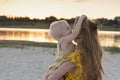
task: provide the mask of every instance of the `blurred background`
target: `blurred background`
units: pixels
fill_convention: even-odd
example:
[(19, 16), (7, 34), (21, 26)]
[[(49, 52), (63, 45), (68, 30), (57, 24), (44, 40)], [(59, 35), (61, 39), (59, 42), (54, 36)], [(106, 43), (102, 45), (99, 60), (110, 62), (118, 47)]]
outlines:
[(119, 76), (120, 72), (120, 63), (119, 65), (120, 59), (120, 9), (120, 0), (0, 0), (0, 80), (42, 80), (42, 76), (43, 74), (51, 63), (53, 63), (55, 57), (57, 41), (56, 41), (49, 35), (48, 31), (50, 23), (57, 20), (67, 20), (71, 27), (72, 27), (76, 16), (79, 16), (84, 14), (88, 16), (88, 18), (94, 21), (98, 24), (98, 33), (99, 39), (104, 51), (102, 62), (103, 67), (105, 72), (107, 75), (107, 79), (105, 78), (102, 80), (120, 80)]
[[(50, 23), (54, 21), (63, 19), (68, 21), (68, 23), (72, 26), (74, 22), (76, 16), (80, 16), (80, 15), (84, 14), (88, 16), (88, 18), (93, 20), (98, 24), (99, 36), (100, 41), (102, 46), (107, 48), (107, 49), (111, 47), (115, 48), (115, 49), (120, 47), (120, 9), (119, 11), (120, 5), (119, 6), (120, 1), (118, 0), (110, 0), (112, 1), (106, 0), (28, 0), (0, 0), (0, 40), (1, 46), (8, 46), (8, 44), (13, 45), (18, 45), (18, 41), (20, 45), (26, 44), (26, 45), (30, 44), (34, 46), (36, 45), (33, 45), (39, 43), (37, 44), (48, 43), (46, 44), (50, 43), (50, 45), (54, 45), (52, 44), (57, 42), (51, 38), (48, 33), (48, 31)], [(12, 43), (13, 41), (14, 39), (14, 43)], [(16, 44), (15, 42), (16, 40)]]

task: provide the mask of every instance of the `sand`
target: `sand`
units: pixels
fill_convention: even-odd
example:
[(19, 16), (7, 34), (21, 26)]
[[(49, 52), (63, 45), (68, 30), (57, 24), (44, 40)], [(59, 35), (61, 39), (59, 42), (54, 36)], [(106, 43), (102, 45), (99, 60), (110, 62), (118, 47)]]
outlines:
[[(42, 80), (42, 78), (43, 74), (50, 64), (53, 63), (55, 57), (54, 55), (56, 52), (56, 48), (52, 48), (36, 47), (27, 47), (27, 46), (23, 48), (11, 48), (1, 47), (0, 50), (0, 80)], [(104, 52), (104, 56), (102, 60), (103, 64), (103, 67), (108, 77), (103, 76), (103, 80), (120, 80), (120, 62), (119, 64), (120, 60), (120, 53), (112, 54), (109, 52)]]

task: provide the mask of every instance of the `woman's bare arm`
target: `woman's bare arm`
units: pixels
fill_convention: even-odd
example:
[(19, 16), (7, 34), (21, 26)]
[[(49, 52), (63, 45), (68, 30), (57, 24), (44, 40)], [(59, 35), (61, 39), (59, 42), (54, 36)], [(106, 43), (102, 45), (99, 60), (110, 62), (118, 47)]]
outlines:
[(70, 62), (66, 62), (62, 64), (53, 74), (49, 76), (47, 80), (58, 80), (66, 74), (67, 72), (71, 72), (71, 70), (72, 70), (76, 67), (74, 63)]

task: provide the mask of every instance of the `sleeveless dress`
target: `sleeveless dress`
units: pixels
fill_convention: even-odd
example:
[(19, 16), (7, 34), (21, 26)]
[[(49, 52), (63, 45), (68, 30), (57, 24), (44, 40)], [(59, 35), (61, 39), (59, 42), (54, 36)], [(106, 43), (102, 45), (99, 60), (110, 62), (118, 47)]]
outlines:
[(65, 62), (67, 56), (75, 51), (75, 45), (71, 42), (67, 48), (66, 47), (65, 51), (60, 50), (60, 47), (59, 47), (63, 39), (60, 39), (58, 42), (57, 48), (57, 52), (56, 57), (54, 63), (55, 64), (53, 64), (49, 67), (47, 72), (49, 73), (53, 73), (59, 66), (63, 64), (63, 62)]
[(83, 72), (83, 69), (81, 64), (82, 60), (82, 56), (80, 51), (76, 51), (72, 53), (68, 55), (68, 56), (65, 61), (68, 62), (72, 62), (76, 65), (76, 69), (72, 72), (70, 72), (66, 73), (64, 77), (65, 77), (65, 80), (81, 80)]

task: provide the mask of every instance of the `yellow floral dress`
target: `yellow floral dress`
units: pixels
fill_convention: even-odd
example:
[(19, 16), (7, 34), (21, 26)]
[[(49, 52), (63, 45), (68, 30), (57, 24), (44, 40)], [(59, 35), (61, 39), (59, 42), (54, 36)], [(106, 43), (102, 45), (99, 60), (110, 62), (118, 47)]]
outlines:
[(66, 59), (67, 62), (72, 62), (76, 65), (76, 69), (72, 72), (66, 73), (65, 76), (65, 80), (81, 80), (82, 75), (83, 71), (81, 63), (82, 61), (82, 56), (80, 51), (76, 51), (68, 55), (68, 57)]

